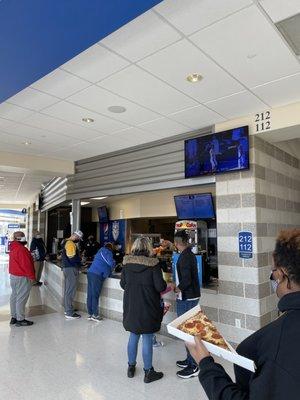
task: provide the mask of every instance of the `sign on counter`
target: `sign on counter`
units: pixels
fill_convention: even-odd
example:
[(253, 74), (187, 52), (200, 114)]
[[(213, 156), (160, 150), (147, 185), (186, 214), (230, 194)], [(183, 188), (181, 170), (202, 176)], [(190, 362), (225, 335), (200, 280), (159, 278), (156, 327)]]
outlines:
[(239, 242), (239, 256), (240, 258), (249, 259), (253, 257), (253, 243), (252, 232), (245, 231), (241, 231), (238, 238)]

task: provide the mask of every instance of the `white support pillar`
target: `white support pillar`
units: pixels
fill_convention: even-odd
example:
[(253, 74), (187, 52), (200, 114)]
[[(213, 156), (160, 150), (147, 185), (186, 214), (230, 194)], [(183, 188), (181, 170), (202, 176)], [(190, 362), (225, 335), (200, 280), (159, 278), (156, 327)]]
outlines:
[(72, 200), (72, 212), (71, 219), (72, 227), (72, 231), (80, 230), (81, 224), (81, 201), (79, 200)]

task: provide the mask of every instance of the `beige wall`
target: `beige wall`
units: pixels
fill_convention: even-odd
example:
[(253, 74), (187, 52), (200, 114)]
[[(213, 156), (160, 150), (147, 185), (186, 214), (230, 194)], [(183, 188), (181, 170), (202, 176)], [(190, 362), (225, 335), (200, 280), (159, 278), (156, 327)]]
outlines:
[[(271, 125), (269, 130), (263, 132), (272, 132), (273, 130), (277, 130), (293, 126), (300, 125), (300, 103), (295, 103), (287, 106), (271, 109), (270, 107), (270, 121)], [(249, 125), (249, 134), (256, 134), (256, 124), (255, 117), (256, 113), (244, 117), (231, 120), (221, 123), (215, 125), (215, 132), (219, 132), (224, 130), (231, 129), (235, 127)]]
[[(136, 194), (129, 197), (120, 198), (116, 195), (116, 199), (112, 198), (106, 202), (109, 209), (110, 219), (120, 219), (125, 218), (125, 219), (149, 217), (163, 217), (176, 216), (176, 211), (173, 196), (183, 194), (203, 193), (210, 192), (214, 195), (215, 193), (215, 185), (204, 185), (206, 186), (201, 186), (189, 188), (166, 190), (144, 193)], [(98, 221), (97, 207), (93, 207), (93, 223)]]

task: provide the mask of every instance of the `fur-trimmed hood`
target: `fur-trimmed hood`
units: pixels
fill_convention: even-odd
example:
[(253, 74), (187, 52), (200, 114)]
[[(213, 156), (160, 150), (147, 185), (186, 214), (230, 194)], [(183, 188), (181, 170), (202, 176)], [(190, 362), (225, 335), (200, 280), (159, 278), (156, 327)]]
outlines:
[(144, 256), (126, 255), (123, 260), (123, 264), (124, 266), (129, 264), (142, 265), (148, 267), (154, 267), (159, 263), (159, 259)]

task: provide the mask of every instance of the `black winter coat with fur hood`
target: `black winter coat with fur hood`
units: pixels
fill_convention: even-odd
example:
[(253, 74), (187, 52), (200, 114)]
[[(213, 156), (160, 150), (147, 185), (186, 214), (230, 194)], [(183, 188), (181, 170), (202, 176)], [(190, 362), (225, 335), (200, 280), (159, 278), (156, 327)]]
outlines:
[(166, 289), (166, 283), (163, 279), (162, 272), (157, 259), (143, 256), (134, 256), (130, 255), (124, 257), (120, 286), (124, 289), (123, 308), (123, 323), (125, 330), (137, 334), (154, 333), (160, 330), (163, 314), (163, 309), (161, 303), (160, 293)]

